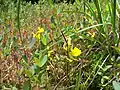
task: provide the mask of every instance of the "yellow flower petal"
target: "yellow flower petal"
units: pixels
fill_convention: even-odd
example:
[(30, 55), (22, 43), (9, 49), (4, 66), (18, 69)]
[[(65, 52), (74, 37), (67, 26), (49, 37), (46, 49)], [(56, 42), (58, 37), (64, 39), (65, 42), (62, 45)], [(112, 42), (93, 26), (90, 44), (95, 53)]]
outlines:
[(40, 40), (40, 36), (42, 36), (40, 34), (45, 31), (43, 30), (45, 29), (38, 27), (38, 31), (35, 33), (32, 32), (34, 38), (36, 38)]
[(80, 50), (76, 47), (73, 49), (71, 49), (71, 55), (76, 57), (80, 55), (81, 54), (81, 50)]
[(38, 28), (37, 34), (38, 33), (43, 33), (44, 31), (44, 29), (39, 27)]
[(40, 34), (38, 34), (37, 33), (36, 38), (40, 40)]

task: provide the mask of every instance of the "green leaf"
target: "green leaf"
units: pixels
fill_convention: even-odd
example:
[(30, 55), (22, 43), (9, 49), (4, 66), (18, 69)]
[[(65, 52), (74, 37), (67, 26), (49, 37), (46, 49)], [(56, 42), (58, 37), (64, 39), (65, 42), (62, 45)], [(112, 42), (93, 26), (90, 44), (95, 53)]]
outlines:
[(104, 70), (102, 71), (106, 71), (112, 67), (112, 65), (108, 65), (102, 69)]
[(51, 5), (53, 5), (53, 0), (48, 0), (48, 3)]
[(120, 52), (120, 48), (115, 46), (110, 46), (117, 51), (119, 54)]
[(42, 39), (41, 39), (43, 44), (46, 45), (47, 45), (47, 40), (45, 36), (43, 36)]
[(120, 83), (115, 81), (113, 81), (113, 84), (112, 82), (114, 90), (120, 90)]
[(48, 58), (48, 56), (46, 54), (40, 62), (40, 67), (41, 67), (47, 62)]
[(19, 90), (15, 87), (12, 87), (12, 90)]
[(116, 67), (120, 68), (120, 64), (117, 64)]
[(76, 3), (79, 4), (80, 4), (80, 1), (79, 0), (75, 0)]
[(28, 59), (27, 59), (26, 55), (22, 55), (22, 59), (27, 63), (28, 63)]
[(35, 66), (31, 66), (30, 68), (30, 72), (31, 72), (33, 76), (35, 72), (34, 67)]
[(11, 49), (7, 47), (6, 47), (4, 48), (3, 49), (3, 54), (4, 56), (8, 56), (10, 53), (10, 51)]
[(104, 79), (109, 80), (109, 77), (107, 76), (103, 76)]
[(98, 75), (102, 75), (102, 72), (97, 72)]
[(37, 66), (42, 67), (47, 61), (48, 60), (48, 56), (46, 54), (43, 58), (39, 59), (35, 57), (34, 60), (36, 65), (39, 65)]
[(0, 41), (1, 41), (3, 37), (2, 36), (1, 34), (0, 36)]
[(25, 70), (25, 73), (29, 78), (32, 77), (32, 72), (29, 70)]
[(30, 90), (31, 89), (31, 85), (29, 81), (26, 81), (25, 83), (24, 81), (23, 90)]
[(46, 72), (43, 70), (41, 72), (40, 70), (38, 77), (38, 79), (41, 83), (41, 81), (42, 77), (41, 79), (42, 75)]
[(40, 68), (40, 59), (39, 59), (35, 57), (34, 58), (35, 65), (39, 66)]
[(104, 82), (104, 78), (101, 79), (101, 84), (105, 83)]

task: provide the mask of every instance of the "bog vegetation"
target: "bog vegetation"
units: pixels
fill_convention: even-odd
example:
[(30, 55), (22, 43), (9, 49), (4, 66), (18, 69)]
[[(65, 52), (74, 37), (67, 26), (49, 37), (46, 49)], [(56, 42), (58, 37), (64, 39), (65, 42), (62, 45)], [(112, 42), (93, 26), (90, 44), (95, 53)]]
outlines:
[(120, 0), (72, 0), (68, 2), (64, 0), (40, 0), (36, 3), (32, 4), (31, 2), (25, 2), (25, 0), (0, 0), (0, 62), (0, 90), (120, 90), (120, 86), (119, 82), (120, 78)]

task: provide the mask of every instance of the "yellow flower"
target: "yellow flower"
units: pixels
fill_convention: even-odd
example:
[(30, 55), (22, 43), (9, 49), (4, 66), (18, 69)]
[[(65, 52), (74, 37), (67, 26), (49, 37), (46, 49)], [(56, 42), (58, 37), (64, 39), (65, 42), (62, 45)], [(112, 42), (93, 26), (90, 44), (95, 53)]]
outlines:
[(37, 34), (38, 33), (43, 33), (44, 31), (44, 29), (39, 27), (38, 28)]
[(35, 33), (32, 32), (34, 38), (36, 38), (40, 40), (41, 34), (42, 32), (43, 34), (44, 30), (45, 29), (38, 27), (38, 31)]
[(71, 55), (76, 57), (80, 55), (81, 54), (81, 50), (76, 47), (73, 49), (71, 49)]
[(33, 33), (32, 33), (34, 38), (40, 39), (40, 34), (38, 33), (39, 34), (35, 33), (37, 34)]
[(37, 33), (36, 38), (40, 40), (40, 34), (38, 34)]

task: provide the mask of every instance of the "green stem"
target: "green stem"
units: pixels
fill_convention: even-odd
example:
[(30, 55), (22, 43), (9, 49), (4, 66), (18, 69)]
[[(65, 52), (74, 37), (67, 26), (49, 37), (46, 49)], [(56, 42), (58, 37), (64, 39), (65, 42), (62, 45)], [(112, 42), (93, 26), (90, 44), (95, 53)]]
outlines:
[(113, 24), (112, 28), (114, 35), (114, 39), (115, 47), (118, 43), (118, 39), (117, 36), (116, 25), (115, 27), (116, 23), (116, 0), (112, 0), (112, 11), (113, 15), (112, 26)]
[[(94, 3), (97, 10), (98, 16), (99, 21), (98, 19), (100, 25), (101, 24), (103, 23), (101, 10), (100, 4), (99, 0), (94, 0)], [(103, 26), (101, 26), (100, 34), (101, 33), (105, 33)]]
[[(86, 12), (85, 0), (83, 0), (84, 7), (84, 14)], [(84, 28), (85, 26), (85, 14), (84, 15), (83, 22)]]

